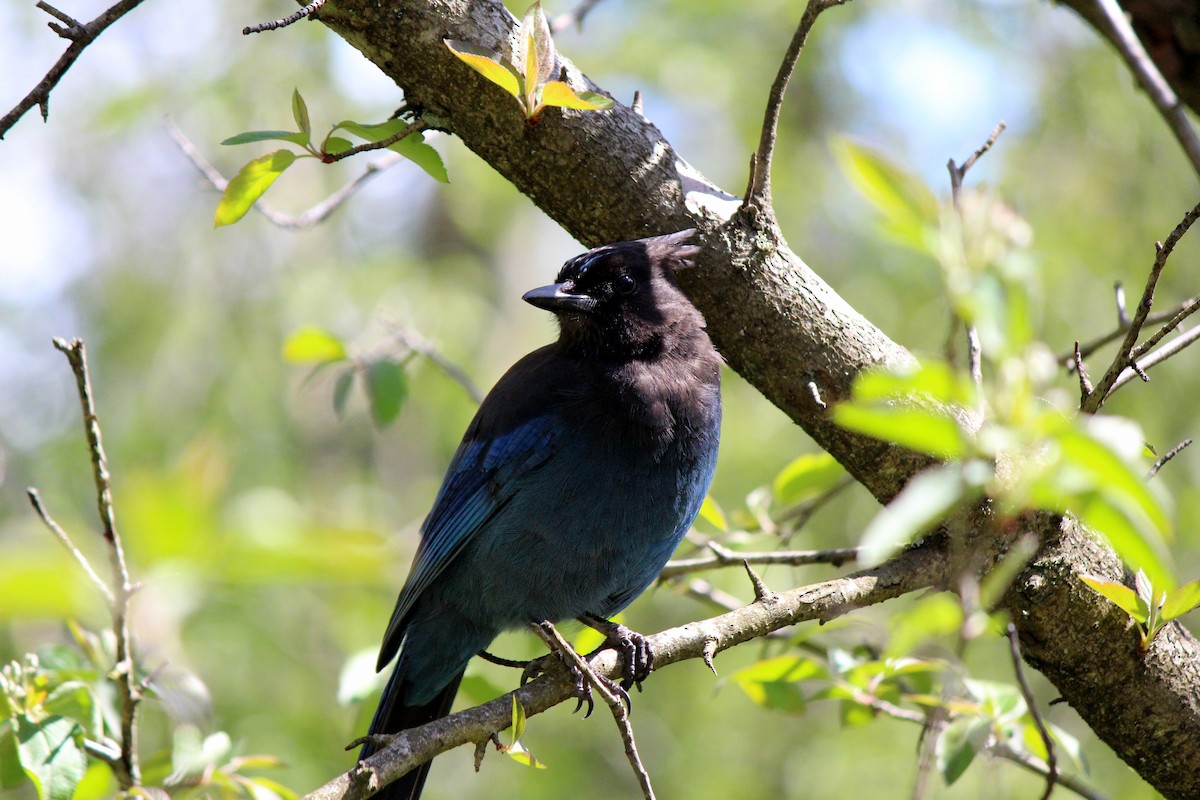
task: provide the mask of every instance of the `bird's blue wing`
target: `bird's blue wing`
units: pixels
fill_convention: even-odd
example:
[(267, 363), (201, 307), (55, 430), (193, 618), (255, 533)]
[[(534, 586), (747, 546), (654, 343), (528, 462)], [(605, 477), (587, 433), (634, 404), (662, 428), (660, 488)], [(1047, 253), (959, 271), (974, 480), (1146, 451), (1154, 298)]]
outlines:
[(470, 436), (462, 442), (449, 467), (432, 509), (422, 526), (422, 537), (408, 578), (400, 594), (384, 639), (379, 661), (380, 667), (390, 661), (401, 645), (407, 616), (418, 597), (449, 565), (478, 531), (511, 500), (521, 483), (520, 477), (540, 468), (558, 452), (562, 422), (551, 416), (542, 416), (527, 421), (503, 433), (476, 438)]

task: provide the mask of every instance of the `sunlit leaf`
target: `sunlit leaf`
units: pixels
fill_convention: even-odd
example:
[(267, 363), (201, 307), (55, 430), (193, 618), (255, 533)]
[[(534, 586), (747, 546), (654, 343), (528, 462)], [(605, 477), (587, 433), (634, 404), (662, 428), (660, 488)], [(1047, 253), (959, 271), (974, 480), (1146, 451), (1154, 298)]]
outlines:
[(390, 359), (380, 358), (370, 363), (366, 369), (364, 386), (367, 394), (372, 415), (377, 425), (382, 428), (391, 424), (397, 417), (407, 396), (407, 379), (402, 365)]
[(515, 98), (520, 98), (521, 90), (517, 77), (510, 68), (500, 62), (498, 55), (469, 43), (447, 39), (443, 41), (454, 55), (490, 81), (499, 86)]
[(594, 93), (587, 93), (590, 98), (584, 98), (582, 93), (578, 93), (567, 84), (560, 81), (550, 81), (543, 86), (540, 102), (544, 106), (552, 106), (584, 110), (601, 110), (612, 107), (613, 103), (610, 99)]
[(792, 461), (777, 474), (771, 484), (775, 502), (784, 507), (814, 498), (833, 488), (846, 473), (844, 468), (830, 455), (824, 452), (817, 454), (805, 454)]
[(286, 362), (294, 364), (316, 364), (336, 362), (347, 358), (347, 350), (342, 340), (331, 333), (316, 326), (306, 326), (291, 334), (285, 341), (283, 347), (283, 358)]
[(846, 139), (838, 139), (833, 144), (833, 152), (843, 172), (855, 187), (887, 220), (889, 229), (902, 243), (926, 252), (925, 231), (934, 229), (939, 223), (939, 206), (936, 198), (923, 181), (903, 170), (881, 153)]
[(58, 716), (51, 716), (35, 722), (22, 714), (15, 718), (17, 748), (22, 768), (35, 785), (39, 800), (71, 800), (77, 785), (87, 770), (87, 756), (76, 741), (82, 734), (82, 728), (74, 721)]
[(866, 565), (878, 564), (893, 554), (910, 541), (929, 530), (947, 515), (950, 510), (965, 499), (965, 487), (961, 478), (959, 465), (947, 464), (928, 469), (914, 477), (890, 503), (879, 511), (864, 531), (860, 545), (860, 562)]
[(835, 406), (833, 415), (835, 422), (844, 428), (943, 459), (962, 458), (967, 452), (968, 441), (957, 420), (951, 414), (950, 409), (936, 410), (905, 404), (866, 406), (853, 401)]
[(241, 219), (279, 176), (286, 169), (296, 160), (297, 156), (290, 150), (278, 150), (262, 156), (247, 163), (228, 184), (216, 210), (214, 222), (214, 228), (232, 224)]
[[(28, 778), (21, 765), (15, 732), (16, 720), (9, 717), (6, 711), (4, 716), (0, 718), (0, 789), (14, 789), (23, 784)], [(0, 709), (4, 703), (0, 701)]]
[(963, 621), (963, 611), (959, 599), (952, 594), (944, 593), (922, 598), (910, 609), (894, 615), (889, 625), (890, 635), (886, 653), (892, 656), (904, 655), (912, 652), (921, 644), (931, 639), (957, 633)]
[(512, 699), (511, 722), (511, 731), (510, 729), (511, 742), (515, 744), (523, 734), (526, 721), (526, 715), (522, 705), (518, 701), (514, 693)]
[(766, 708), (798, 713), (805, 710), (805, 696), (798, 682), (804, 680), (826, 677), (825, 669), (809, 657), (796, 655), (785, 655), (761, 661), (730, 676), (730, 680), (741, 688), (753, 702)]
[(1162, 608), (1162, 617), (1165, 622), (1177, 618), (1200, 606), (1200, 579), (1183, 585), (1168, 594)]
[(547, 20), (539, 0), (526, 9), (519, 31), (520, 46), (518, 52), (518, 62), (521, 66), (524, 79), (525, 105), (528, 113), (537, 106), (539, 91), (552, 77), (556, 59), (556, 53)]
[(1131, 618), (1140, 623), (1147, 623), (1149, 616), (1149, 609), (1141, 597), (1133, 590), (1122, 584), (1086, 575), (1080, 575), (1079, 579), (1095, 591), (1126, 612)]
[(1017, 686), (1007, 683), (966, 678), (962, 681), (969, 694), (981, 704), (985, 713), (994, 719), (1015, 718), (1027, 713), (1027, 705)]
[[(1141, 436), (1135, 425), (1131, 427), (1132, 432), (1123, 447), (1111, 438), (1112, 428), (1108, 426), (1096, 427), (1090, 422), (1086, 431), (1074, 430), (1065, 431), (1058, 441), (1064, 460), (1073, 467), (1089, 473), (1093, 476), (1094, 484), (1122, 506), (1136, 507), (1162, 536), (1168, 535), (1170, 528), (1166, 512), (1162, 504), (1154, 494), (1141, 469), (1134, 469), (1129, 456), (1122, 454), (1119, 449), (1132, 447), (1134, 455), (1140, 451)], [(1097, 436), (1096, 431), (1103, 431), (1105, 435)]]
[(347, 707), (363, 701), (381, 686), (382, 677), (375, 669), (378, 652), (374, 647), (352, 654), (343, 664), (339, 676), (337, 695), (337, 701), (340, 706)]
[(716, 529), (722, 532), (728, 532), (729, 528), (728, 522), (723, 510), (714, 498), (707, 494), (698, 513), (698, 518), (703, 520)]
[(300, 144), (307, 144), (311, 135), (311, 125), (308, 110), (306, 104), (298, 90), (294, 89), (292, 100), (292, 110), (294, 119), (298, 127), (298, 131), (305, 136), (305, 141)]
[(308, 134), (289, 131), (271, 130), (264, 131), (257, 131), (245, 132), (226, 139), (221, 142), (222, 145), (236, 145), (274, 140), (286, 141), (303, 146), (310, 140)]

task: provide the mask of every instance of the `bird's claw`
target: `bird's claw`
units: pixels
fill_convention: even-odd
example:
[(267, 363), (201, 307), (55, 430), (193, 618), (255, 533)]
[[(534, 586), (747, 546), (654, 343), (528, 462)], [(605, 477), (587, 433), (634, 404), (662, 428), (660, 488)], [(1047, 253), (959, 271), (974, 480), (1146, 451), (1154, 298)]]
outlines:
[(654, 662), (654, 654), (647, 637), (630, 629), (623, 625), (595, 617), (588, 616), (580, 618), (583, 622), (603, 634), (606, 639), (606, 643), (589, 655), (589, 659), (604, 649), (616, 649), (622, 656), (623, 674), (620, 687), (624, 699), (628, 705), (628, 690), (635, 685), (640, 693), (642, 689), (642, 683), (652, 671)]

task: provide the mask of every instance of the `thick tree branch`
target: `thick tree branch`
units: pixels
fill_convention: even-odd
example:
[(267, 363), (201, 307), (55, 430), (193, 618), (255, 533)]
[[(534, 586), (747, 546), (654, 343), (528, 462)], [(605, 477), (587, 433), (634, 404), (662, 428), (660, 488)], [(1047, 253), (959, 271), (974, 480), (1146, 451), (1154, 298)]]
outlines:
[[(441, 43), (447, 37), (505, 52), (517, 21), (495, 0), (399, 0), (383, 5), (364, 0), (334, 0), (321, 11), (322, 21), (360, 50), (404, 89), (406, 102), (434, 113), (467, 145), (587, 246), (695, 226), (705, 249), (700, 268), (682, 275), (684, 287), (706, 316), (712, 336), (728, 362), (811, 435), (879, 499), (887, 502), (931, 460), (837, 428), (829, 417), (829, 407), (848, 396), (853, 379), (866, 368), (912, 363), (912, 356), (852, 309), (788, 248), (777, 228), (751, 208), (739, 214), (737, 199), (715, 187), (679, 156), (651, 123), (623, 105), (604, 112), (548, 111), (538, 126), (525, 126), (509, 97), (455, 59)], [(1024, 658), (1048, 676), (1103, 740), (1168, 798), (1200, 797), (1200, 646), (1181, 628), (1160, 635), (1144, 660), (1124, 615), (1076, 580), (1077, 570), (1120, 579), (1123, 565), (1112, 552), (1062, 518), (1044, 514), (1030, 527), (1043, 547), (1004, 599), (1019, 630)], [(736, 635), (752, 637), (766, 631), (741, 618), (729, 618), (729, 626), (747, 624)], [(573, 86), (589, 82), (564, 58)], [(413, 744), (420, 738), (414, 730), (404, 740)], [(440, 742), (453, 723), (435, 733)], [(702, 656), (703, 636), (693, 644)]]
[[(710, 659), (712, 655), (784, 627), (811, 620), (828, 620), (853, 610), (946, 582), (946, 560), (940, 547), (931, 545), (904, 553), (888, 563), (844, 577), (771, 595), (768, 602), (757, 602), (722, 615), (666, 630), (648, 638), (655, 655), (653, 671), (688, 659)], [(362, 800), (381, 785), (386, 785), (418, 765), (454, 747), (486, 740), (493, 733), (507, 729), (512, 719), (512, 694), (506, 694), (498, 699), (398, 734), (390, 744), (357, 767), (306, 796), (304, 800)], [(560, 669), (514, 692), (527, 716), (538, 714), (573, 697), (574, 682)], [(617, 652), (605, 651), (591, 661), (593, 671), (614, 680), (622, 676)]]

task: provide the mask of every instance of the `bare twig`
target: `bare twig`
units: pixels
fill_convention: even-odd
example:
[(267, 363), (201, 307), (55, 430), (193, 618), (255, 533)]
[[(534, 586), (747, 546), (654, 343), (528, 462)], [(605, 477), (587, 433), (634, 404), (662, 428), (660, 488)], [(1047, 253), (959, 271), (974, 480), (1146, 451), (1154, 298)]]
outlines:
[(1176, 313), (1171, 316), (1160, 329), (1145, 341), (1135, 347), (1131, 355), (1136, 360), (1153, 348), (1168, 334), (1179, 327), (1179, 325), (1200, 308), (1200, 298), (1192, 298), (1181, 305)]
[(1180, 454), (1181, 452), (1193, 443), (1193, 439), (1189, 438), (1184, 440), (1170, 450), (1156, 461), (1149, 471), (1147, 476), (1147, 480), (1154, 478), (1164, 465)]
[(1148, 95), (1178, 141), (1195, 171), (1200, 175), (1200, 141), (1187, 116), (1185, 108), (1146, 51), (1133, 29), (1127, 16), (1116, 0), (1093, 0), (1097, 9), (1101, 12), (1106, 25), (1100, 27), (1119, 52), (1141, 87)]
[(433, 344), (414, 331), (409, 330), (397, 324), (392, 324), (390, 328), (393, 337), (399, 341), (405, 348), (424, 357), (433, 363), (449, 377), (464, 388), (471, 397), (477, 404), (482, 403), (483, 394), (465, 370), (450, 360), (437, 349)]
[[(1156, 243), (1156, 257), (1149, 273), (1143, 293), (1118, 352), (1105, 374), (1081, 405), (1081, 410), (1089, 414), (1097, 412), (1117, 385), (1118, 378), (1123, 378), (1123, 372), (1134, 366), (1134, 351), (1137, 340), (1153, 306), (1155, 288), (1168, 259), (1179, 241), (1200, 215), (1200, 203), (1185, 214), (1183, 218), (1163, 242)], [(1097, 2), (1108, 2), (1111, 0), (1097, 0)], [(1142, 369), (1148, 365), (1144, 361)], [(1178, 339), (1171, 344), (1178, 344)], [(1130, 370), (1132, 375), (1137, 370)]]
[(400, 131), (393, 135), (384, 139), (355, 146), (336, 154), (328, 153), (323, 153), (321, 159), (325, 163), (333, 163), (358, 154), (375, 150), (385, 149), (414, 133), (430, 129), (429, 123), (422, 121), (417, 121), (410, 124)]
[(848, 0), (809, 0), (770, 90), (757, 152), (751, 156), (749, 180), (742, 208), (753, 206), (766, 211), (771, 206), (770, 173), (783, 98), (789, 81), (808, 36), (818, 16), (830, 7), (844, 4)]
[(1137, 361), (1136, 369), (1132, 365), (1121, 372), (1106, 396), (1110, 396), (1116, 391), (1136, 377), (1147, 381), (1145, 374), (1147, 370), (1160, 364), (1200, 339), (1200, 325), (1187, 331), (1149, 355)]
[(114, 607), (115, 599), (112, 592), (96, 572), (83, 554), (57, 522), (53, 519), (43, 507), (38, 491), (34, 488), (27, 488), (27, 494), (34, 509), (41, 520), (80, 565), (93, 584), (104, 596), (110, 608)]
[(1025, 676), (1022, 664), (1017, 627), (1010, 621), (1006, 630), (1014, 672), (1018, 685), (1047, 754), (1046, 763), (1047, 768), (1046, 787), (1041, 800), (1049, 800), (1058, 780), (1058, 767), (1053, 739), (1042, 717)]
[[(1087, 358), (1102, 347), (1122, 337), (1128, 329), (1129, 321), (1128, 316), (1119, 314), (1118, 326), (1113, 330), (1085, 343), (1079, 345), (1081, 356)], [(1200, 296), (1195, 296), (1170, 309), (1149, 314), (1142, 325), (1156, 325), (1170, 321), (1173, 317), (1181, 311), (1200, 301)], [(1056, 360), (1069, 368), (1074, 368), (1074, 350), (1056, 354)]]
[(112, 592), (112, 621), (115, 638), (116, 662), (114, 666), (120, 707), (121, 745), (120, 758), (114, 767), (119, 784), (125, 790), (140, 784), (140, 770), (137, 753), (137, 706), (142, 696), (135, 678), (135, 670), (128, 620), (129, 601), (136, 588), (131, 582), (121, 540), (115, 521), (110, 480), (99, 424), (95, 409), (86, 359), (86, 348), (82, 340), (53, 339), (54, 347), (66, 355), (76, 379), (86, 436), (91, 456), (97, 499), (97, 508), (102, 524), (102, 533), (110, 552)]
[(823, 550), (785, 550), (770, 552), (739, 552), (728, 549), (714, 541), (709, 541), (704, 544), (713, 555), (694, 558), (671, 560), (660, 573), (659, 580), (667, 580), (685, 574), (717, 568), (745, 564), (778, 564), (794, 566), (823, 563), (832, 564), (836, 566), (857, 560), (857, 548), (839, 548)]
[(144, 0), (120, 0), (87, 24), (82, 24), (45, 2), (39, 0), (37, 7), (64, 23), (66, 27), (49, 22), (51, 30), (72, 41), (66, 51), (33, 89), (0, 120), (0, 140), (25, 113), (35, 106), (39, 107), (44, 121), (48, 120), (50, 94), (85, 49), (106, 29), (127, 13), (141, 4)]
[[(254, 204), (254, 208), (274, 224), (284, 229), (302, 229), (311, 227), (322, 222), (361, 189), (366, 182), (377, 174), (405, 160), (403, 156), (392, 152), (369, 164), (361, 174), (316, 205), (298, 215), (289, 215), (279, 211), (260, 200)], [(164, 122), (168, 132), (184, 154), (207, 181), (219, 192), (223, 192), (228, 183), (227, 179), (208, 162), (186, 135), (169, 118)]]
[(573, 9), (558, 16), (549, 22), (552, 33), (557, 34), (571, 27), (575, 27), (582, 32), (585, 17), (599, 4), (600, 0), (581, 0)]
[(286, 27), (306, 17), (310, 18), (325, 4), (327, 0), (313, 0), (298, 11), (286, 17), (272, 21), (249, 26), (243, 28), (242, 35), (247, 35)]
[(1079, 343), (1075, 342), (1074, 363), (1080, 387), (1080, 400), (1081, 404), (1087, 401), (1094, 388), (1090, 381), (1083, 359)]
[(958, 206), (962, 184), (966, 174), (982, 156), (986, 154), (994, 145), (1006, 128), (1006, 124), (1002, 120), (995, 127), (985, 142), (965, 161), (961, 167), (957, 166), (954, 160), (950, 159), (947, 164), (947, 168), (950, 175), (952, 194), (952, 199), (957, 209)]
[(610, 688), (606, 681), (598, 677), (591, 667), (560, 634), (552, 623), (544, 621), (539, 623), (532, 623), (531, 626), (552, 651), (556, 651), (582, 673), (604, 700), (610, 709), (621, 736), (625, 749), (625, 753), (641, 789), (645, 800), (656, 800), (649, 776), (637, 750), (636, 743), (625, 703)]

